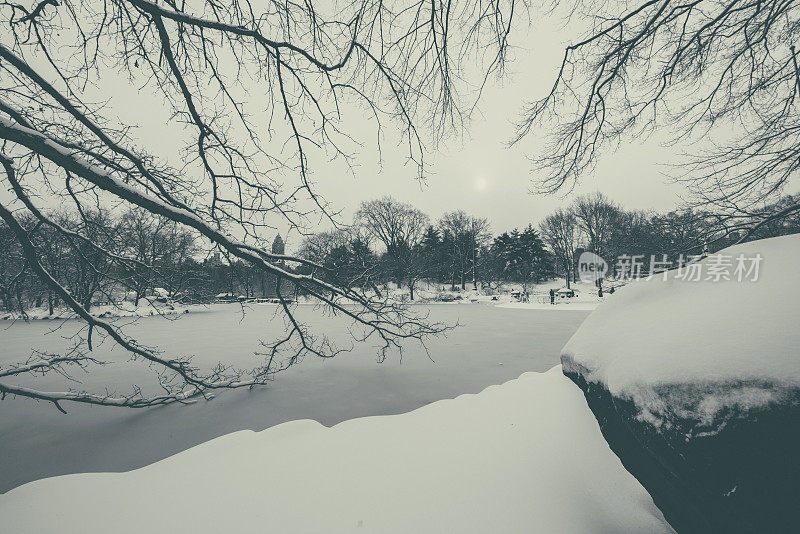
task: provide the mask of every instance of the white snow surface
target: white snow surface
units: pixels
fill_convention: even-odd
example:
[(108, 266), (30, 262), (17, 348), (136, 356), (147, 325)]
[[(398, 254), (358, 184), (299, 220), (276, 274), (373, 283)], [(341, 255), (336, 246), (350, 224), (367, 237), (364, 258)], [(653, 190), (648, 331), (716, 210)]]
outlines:
[[(551, 289), (555, 290), (566, 289), (563, 279), (556, 279), (529, 286), (529, 301), (521, 302), (509, 298), (497, 303), (496, 307), (500, 308), (534, 310), (555, 311), (591, 311), (596, 309), (601, 303), (615, 298), (616, 292), (627, 282), (614, 280), (604, 282), (604, 297), (598, 297), (598, 289), (593, 283), (573, 282), (570, 287), (575, 293), (573, 297), (562, 297), (557, 295), (551, 305), (549, 293)], [(608, 291), (613, 285), (614, 293)], [(521, 289), (518, 283), (514, 289)]]
[(69, 533), (210, 532), (323, 532), (438, 533), (442, 532), (647, 533), (673, 532), (647, 493), (609, 449), (579, 389), (566, 379), (558, 366), (545, 373), (527, 373), (500, 386), (492, 386), (478, 394), (439, 401), (405, 414), (353, 419), (328, 428), (309, 420), (288, 422), (260, 432), (241, 431), (217, 438), (154, 464), (126, 473), (76, 474), (34, 481), (0, 496), (0, 515), (4, 529), (19, 534), (49, 532)]
[(562, 360), (567, 368), (577, 364), (590, 381), (603, 383), (613, 395), (629, 397), (649, 410), (659, 411), (682, 394), (673, 391), (661, 397), (653, 391), (659, 386), (680, 385), (687, 396), (677, 408), (694, 411), (701, 421), (709, 422), (724, 405), (746, 409), (762, 406), (776, 400), (785, 389), (800, 387), (800, 286), (797, 275), (800, 264), (800, 234), (740, 244), (720, 251), (719, 255), (735, 258), (741, 254), (747, 257), (762, 256), (757, 280), (706, 280), (706, 268), (716, 255), (705, 257), (702, 281), (690, 281), (677, 278), (677, 271), (670, 271), (665, 281), (661, 276), (629, 283), (588, 317), (562, 350)]
[[(208, 306), (194, 304), (190, 305), (178, 304), (164, 304), (142, 298), (138, 306), (126, 301), (119, 304), (92, 305), (90, 312), (96, 317), (104, 318), (121, 317), (170, 316), (193, 312), (204, 311)], [(25, 310), (24, 318), (17, 310), (0, 314), (0, 320), (11, 321), (26, 320), (53, 320), (74, 319), (78, 317), (72, 309), (62, 306), (54, 309), (53, 314), (49, 314), (49, 309), (45, 307), (35, 307)]]
[(535, 302), (509, 302), (495, 305), (499, 308), (553, 311), (591, 311), (595, 309), (600, 305), (600, 301), (585, 301), (559, 302), (552, 304), (545, 302), (533, 301)]

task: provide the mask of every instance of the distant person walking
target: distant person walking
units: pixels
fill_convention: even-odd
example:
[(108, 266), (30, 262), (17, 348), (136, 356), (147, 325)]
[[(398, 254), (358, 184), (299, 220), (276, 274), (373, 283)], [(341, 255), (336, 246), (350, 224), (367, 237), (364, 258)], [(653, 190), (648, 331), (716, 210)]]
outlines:
[(549, 292), (551, 305), (554, 305), (555, 303), (555, 290), (551, 288)]

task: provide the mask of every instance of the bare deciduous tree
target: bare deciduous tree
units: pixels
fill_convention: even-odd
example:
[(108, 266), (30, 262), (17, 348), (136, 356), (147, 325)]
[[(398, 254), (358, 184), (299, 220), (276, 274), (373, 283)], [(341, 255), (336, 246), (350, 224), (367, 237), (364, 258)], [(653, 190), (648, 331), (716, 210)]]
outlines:
[(355, 238), (354, 233), (344, 229), (340, 229), (328, 232), (321, 232), (310, 235), (305, 238), (298, 253), (302, 257), (318, 264), (322, 264), (327, 256), (336, 248), (349, 246)]
[(516, 142), (537, 128), (546, 127), (551, 141), (536, 158), (538, 168), (549, 171), (541, 186), (549, 192), (571, 184), (593, 166), (604, 149), (654, 130), (668, 127), (674, 139), (705, 137), (714, 140), (714, 147), (691, 154), (677, 178), (686, 181), (695, 195), (693, 204), (721, 206), (728, 214), (720, 221), (728, 232), (752, 227), (800, 211), (800, 203), (779, 210), (765, 209), (796, 175), (800, 162), (800, 82), (796, 44), (800, 35), (800, 6), (793, 0), (697, 0), (689, 2), (662, 0), (584, 2), (576, 0), (573, 15), (588, 18), (590, 30), (567, 48), (549, 93), (529, 105), (518, 129)]
[(439, 228), (450, 236), (449, 243), (452, 249), (447, 252), (450, 257), (452, 278), (450, 286), (454, 289), (459, 276), (461, 289), (465, 289), (467, 273), (472, 273), (473, 283), (476, 284), (475, 271), (476, 250), (490, 240), (490, 227), (487, 219), (470, 216), (462, 210), (457, 210), (443, 215), (438, 224)]
[(612, 238), (614, 229), (620, 222), (621, 210), (609, 199), (600, 192), (595, 193), (577, 198), (572, 209), (575, 219), (586, 238), (588, 247), (597, 254), (602, 256), (610, 252)]
[[(313, 187), (311, 172), (317, 157), (354, 158), (346, 117), (355, 108), (366, 109), (380, 136), (384, 123), (400, 129), (410, 158), (423, 174), (426, 130), (436, 135), (461, 122), (475, 92), (461, 95), (456, 84), (463, 61), (477, 62), (486, 76), (502, 68), (514, 7), (514, 0), (483, 0), (460, 4), (427, 0), (405, 4), (375, 0), (341, 1), (318, 7), (309, 2), (186, 2), (138, 0), (47, 0), (25, 4), (5, 0), (0, 7), (0, 155), (4, 186), (13, 191), (14, 201), (0, 203), (0, 216), (22, 252), (25, 271), (35, 276), (88, 325), (85, 345), (66, 355), (36, 355), (29, 361), (0, 368), (0, 393), (51, 401), (61, 410), (63, 401), (136, 407), (179, 402), (223, 388), (254, 387), (308, 353), (327, 358), (338, 352), (324, 335), (316, 336), (297, 320), (281, 288), (305, 294), (364, 329), (363, 337), (380, 339), (380, 358), (407, 339), (422, 339), (443, 330), (399, 305), (291, 268), (300, 265), (323, 268), (303, 258), (271, 253), (262, 231), (280, 225), (301, 231), (321, 215), (334, 220), (335, 215)], [(83, 245), (105, 263), (129, 264), (135, 260), (106, 247), (84, 231), (87, 226), (65, 227), (46, 213), (56, 203), (88, 224), (92, 208), (111, 210), (136, 207), (178, 224), (229, 256), (275, 277), (287, 328), (285, 336), (268, 344), (263, 364), (251, 370), (236, 370), (223, 365), (211, 370), (199, 369), (187, 357), (163, 355), (126, 336), (116, 325), (90, 313), (91, 300), (83, 302), (48, 271), (33, 235), (44, 226)], [(106, 337), (158, 371), (164, 395), (146, 396), (137, 387), (128, 395), (41, 391), (14, 383), (25, 375), (97, 365), (90, 352), (94, 337)], [(143, 100), (123, 103), (134, 109), (165, 102), (173, 123), (184, 127), (183, 151), (163, 154), (139, 140), (134, 127), (114, 114), (114, 102), (105, 105), (108, 88), (127, 83), (136, 84)]]
[(156, 273), (159, 279), (164, 280), (173, 292), (179, 286), (176, 277), (180, 272), (179, 265), (181, 261), (191, 256), (194, 251), (194, 240), (191, 234), (181, 230), (173, 220), (155, 216), (147, 210), (134, 209), (124, 213), (120, 222), (119, 240), (126, 257), (134, 259), (128, 272), (125, 282), (135, 295), (134, 299), (136, 304), (145, 296), (147, 290), (153, 289)]
[(414, 286), (422, 271), (418, 248), (429, 222), (428, 216), (413, 206), (399, 202), (389, 196), (381, 199), (363, 202), (356, 215), (356, 221), (366, 232), (371, 237), (379, 242), (385, 247), (387, 259), (395, 272), (390, 273), (400, 287), (404, 281), (409, 285), (411, 301), (413, 297)]
[(543, 240), (553, 254), (563, 270), (567, 288), (569, 288), (573, 272), (574, 260), (574, 252), (577, 246), (577, 223), (574, 213), (568, 210), (560, 209), (545, 218), (539, 227)]

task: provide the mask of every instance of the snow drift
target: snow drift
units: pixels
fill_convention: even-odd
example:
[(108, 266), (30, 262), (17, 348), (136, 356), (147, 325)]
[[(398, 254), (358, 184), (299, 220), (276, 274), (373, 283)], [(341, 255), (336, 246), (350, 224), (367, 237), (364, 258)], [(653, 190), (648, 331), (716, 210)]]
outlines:
[(681, 279), (676, 272), (629, 284), (587, 318), (562, 351), (563, 371), (582, 387), (608, 441), (627, 467), (645, 486), (678, 532), (788, 531), (800, 523), (800, 495), (796, 482), (800, 474), (800, 410), (800, 286), (796, 272), (800, 269), (800, 236), (796, 235), (736, 245), (703, 260), (703, 273), (722, 258), (762, 257), (757, 279), (731, 276), (730, 280), (702, 277), (698, 282)]
[(286, 423), (260, 432), (240, 431), (211, 441), (154, 464), (128, 473), (70, 475), (32, 482), (0, 496), (0, 515), (4, 529), (14, 533), (264, 532), (432, 532), (652, 533), (673, 532), (644, 489), (626, 472), (606, 444), (579, 390), (555, 368), (546, 373), (528, 373), (501, 386), (492, 386), (480, 393), (434, 403), (407, 414), (353, 419), (329, 428), (308, 420)]

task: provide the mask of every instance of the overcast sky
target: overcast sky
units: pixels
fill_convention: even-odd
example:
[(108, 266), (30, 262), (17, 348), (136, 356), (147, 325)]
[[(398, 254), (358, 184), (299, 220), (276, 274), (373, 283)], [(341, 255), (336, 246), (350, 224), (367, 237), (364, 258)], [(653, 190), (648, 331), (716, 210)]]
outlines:
[[(564, 27), (555, 19), (541, 19), (528, 30), (525, 24), (518, 26), (511, 60), (504, 79), (490, 81), (476, 113), (463, 136), (449, 139), (446, 144), (428, 153), (429, 173), (425, 183), (417, 182), (415, 165), (406, 163), (406, 152), (387, 131), (382, 144), (383, 164), (378, 164), (374, 140), (374, 129), (363, 117), (367, 114), (359, 110), (354, 119), (344, 123), (348, 132), (366, 144), (359, 150), (354, 176), (344, 165), (317, 158), (310, 163), (317, 188), (336, 210), (342, 210), (342, 220), (347, 223), (362, 201), (389, 195), (413, 204), (436, 220), (447, 211), (462, 209), (473, 215), (488, 218), (494, 234), (535, 223), (558, 207), (570, 203), (576, 195), (599, 190), (625, 208), (665, 211), (677, 208), (683, 188), (670, 182), (663, 172), (682, 147), (662, 148), (656, 139), (634, 142), (605, 154), (594, 171), (586, 175), (576, 189), (548, 196), (531, 194), (535, 177), (527, 157), (544, 138), (531, 136), (515, 148), (508, 148), (507, 143), (514, 133), (513, 123), (518, 119), (525, 103), (543, 96), (551, 86), (566, 44), (577, 39), (580, 33), (574, 24)], [(145, 96), (136, 82), (106, 72), (98, 99), (107, 102), (106, 111), (111, 111), (125, 124), (140, 126), (134, 135), (156, 152), (180, 166), (174, 159), (181, 153), (179, 138), (195, 133), (171, 118), (162, 96)], [(254, 86), (254, 102), (264, 98), (263, 91)], [(297, 245), (298, 237), (289, 236), (289, 247)]]
[(508, 148), (507, 143), (514, 133), (513, 122), (518, 119), (524, 103), (544, 95), (552, 84), (566, 42), (575, 38), (575, 33), (550, 24), (534, 26), (518, 50), (502, 83), (492, 82), (484, 94), (477, 113), (462, 139), (453, 139), (432, 154), (431, 174), (424, 185), (415, 180), (415, 166), (404, 164), (405, 153), (401, 147), (383, 145), (383, 167), (378, 166), (374, 151), (363, 149), (355, 175), (317, 170), (314, 177), (325, 198), (352, 214), (360, 201), (386, 195), (414, 204), (435, 219), (446, 211), (462, 209), (474, 215), (488, 218), (495, 233), (537, 222), (554, 209), (570, 202), (578, 194), (599, 190), (626, 208), (666, 211), (678, 207), (683, 187), (673, 183), (663, 174), (680, 147), (663, 148), (656, 139), (626, 145), (605, 155), (595, 170), (573, 190), (547, 196), (530, 194), (535, 176), (528, 158), (535, 144), (544, 141), (530, 136), (519, 146)]
[[(537, 223), (557, 207), (570, 203), (576, 195), (599, 190), (626, 208), (664, 211), (673, 209), (681, 203), (682, 186), (671, 183), (665, 175), (665, 167), (681, 147), (662, 148), (656, 139), (627, 145), (604, 155), (595, 170), (586, 176), (575, 189), (548, 196), (531, 194), (534, 176), (528, 158), (535, 144), (544, 140), (531, 135), (518, 146), (509, 149), (506, 145), (514, 133), (513, 122), (518, 119), (525, 103), (544, 95), (551, 86), (566, 44), (576, 39), (580, 32), (574, 23), (565, 28), (558, 19), (542, 19), (528, 30), (524, 23), (518, 27), (511, 60), (504, 79), (490, 81), (472, 121), (462, 136), (449, 139), (446, 144), (428, 153), (429, 174), (425, 184), (416, 180), (416, 166), (406, 163), (407, 152), (387, 130), (382, 143), (382, 165), (378, 165), (374, 126), (362, 118), (369, 114), (360, 110), (342, 125), (365, 145), (359, 151), (354, 175), (342, 164), (317, 157), (311, 160), (312, 177), (317, 188), (336, 210), (341, 210), (344, 222), (348, 222), (361, 201), (388, 195), (413, 204), (425, 212), (435, 221), (445, 212), (458, 209), (489, 219), (494, 233)], [(160, 148), (174, 146), (180, 125), (166, 124), (168, 117), (165, 108), (157, 106), (129, 109), (114, 104), (124, 122), (140, 124), (139, 136)], [(114, 89), (114, 100), (142, 97), (126, 80), (121, 82), (127, 86)], [(263, 92), (256, 88), (253, 97), (263, 98)]]

